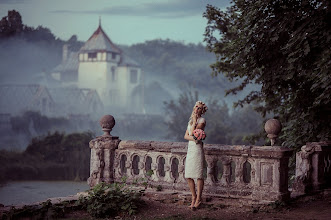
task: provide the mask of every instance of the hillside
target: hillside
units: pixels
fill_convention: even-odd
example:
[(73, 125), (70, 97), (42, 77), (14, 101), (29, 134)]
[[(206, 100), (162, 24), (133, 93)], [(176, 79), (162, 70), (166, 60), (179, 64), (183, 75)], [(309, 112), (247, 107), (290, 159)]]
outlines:
[[(214, 55), (206, 51), (204, 45), (200, 44), (186, 44), (166, 39), (157, 39), (129, 46), (125, 45), (120, 45), (123, 51), (133, 59), (140, 63), (145, 74), (145, 85), (147, 89), (146, 94), (150, 94), (154, 91), (161, 90), (163, 91), (158, 104), (160, 109), (162, 109), (163, 102), (178, 97), (181, 90), (198, 89), (201, 97), (208, 97), (212, 95), (217, 95), (220, 99), (224, 99), (224, 90), (231, 88), (231, 83), (226, 80), (223, 76), (212, 78), (210, 74), (211, 71), (209, 65), (215, 61)], [(42, 83), (51, 79), (50, 74), (52, 69), (60, 63), (62, 59), (62, 48), (64, 44), (70, 44), (70, 50), (76, 51), (82, 46), (83, 42), (78, 41), (77, 36), (73, 36), (68, 40), (59, 39), (46, 27), (39, 26), (36, 28), (27, 26), (23, 24), (23, 20), (18, 11), (10, 11), (8, 15), (1, 20), (0, 29), (0, 56), (2, 60), (0, 63), (0, 79), (2, 83)], [(146, 102), (150, 101), (154, 98), (146, 96)], [(225, 101), (230, 104), (231, 96)]]

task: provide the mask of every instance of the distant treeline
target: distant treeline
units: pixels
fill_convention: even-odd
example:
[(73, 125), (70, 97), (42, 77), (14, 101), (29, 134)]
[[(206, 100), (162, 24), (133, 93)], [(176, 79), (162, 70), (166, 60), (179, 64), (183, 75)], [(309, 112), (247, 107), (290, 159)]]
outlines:
[(33, 139), (24, 152), (15, 152), (3, 150), (0, 151), (0, 182), (3, 182), (13, 180), (85, 180), (89, 177), (90, 157), (89, 141), (94, 138), (91, 132), (66, 134), (57, 132), (51, 134)]
[(30, 111), (25, 111), (22, 115), (16, 116), (11, 116), (8, 124), (1, 124), (2, 126), (0, 129), (0, 149), (8, 149), (12, 150), (19, 151), (25, 150), (32, 138), (37, 137), (43, 136), (56, 131), (68, 133), (80, 132), (89, 131), (92, 133), (96, 133), (101, 130), (98, 122), (93, 120), (88, 117), (80, 119), (72, 119), (65, 117), (49, 117), (42, 115), (38, 112)]
[[(91, 132), (87, 132), (66, 134), (57, 131), (33, 138), (23, 152), (19, 152), (4, 150), (0, 150), (0, 182), (15, 180), (85, 180), (89, 177), (90, 157), (89, 141), (93, 139), (95, 135)], [(121, 140), (126, 140), (130, 139), (139, 140), (151, 140), (174, 141), (185, 142), (183, 138), (194, 101), (184, 94), (180, 99), (175, 102), (165, 103), (167, 110), (166, 118), (159, 115), (128, 115), (117, 120), (112, 135), (118, 135)], [(246, 138), (247, 136), (258, 133), (261, 129), (260, 123), (264, 120), (253, 109), (251, 105), (230, 114), (226, 105), (219, 104), (214, 100), (208, 100), (209, 109), (206, 115), (207, 125), (206, 129), (207, 137), (204, 143), (229, 144), (244, 144), (255, 143)], [(33, 121), (36, 126), (36, 131), (42, 132), (38, 129), (51, 129), (46, 126), (58, 123), (66, 123), (30, 112), (21, 117), (17, 117), (12, 120), (14, 127), (17, 136), (22, 133), (30, 131), (24, 129), (28, 127), (29, 121)]]
[[(217, 93), (220, 99), (224, 99), (224, 90), (231, 88), (233, 83), (229, 82), (225, 77), (221, 76), (214, 78), (210, 76), (211, 70), (209, 65), (215, 61), (215, 55), (207, 51), (203, 44), (187, 44), (166, 39), (156, 39), (128, 46), (126, 45), (119, 45), (122, 50), (130, 57), (137, 61), (141, 66), (145, 74), (146, 89), (155, 84), (154, 81), (159, 82), (161, 87), (171, 89), (189, 85), (199, 89), (201, 95), (207, 97), (213, 94)], [(37, 83), (42, 78), (51, 73), (53, 68), (62, 62), (62, 49), (64, 44), (68, 44), (71, 51), (78, 51), (85, 42), (78, 41), (77, 35), (73, 35), (69, 40), (63, 40), (58, 38), (46, 27), (39, 26), (35, 28), (24, 25), (21, 16), (18, 11), (9, 11), (8, 16), (1, 19), (0, 26), (0, 56), (5, 59), (0, 62), (0, 78), (2, 82), (10, 82)], [(151, 99), (146, 92), (146, 102)]]

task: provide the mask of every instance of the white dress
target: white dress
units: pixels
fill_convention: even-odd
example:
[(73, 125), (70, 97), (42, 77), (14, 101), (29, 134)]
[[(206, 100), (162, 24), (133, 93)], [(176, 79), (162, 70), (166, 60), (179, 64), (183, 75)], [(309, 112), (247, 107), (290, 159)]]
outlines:
[[(204, 152), (203, 147), (201, 143), (197, 144), (193, 141), (189, 141), (188, 146), (187, 154), (185, 162), (185, 178), (199, 179), (203, 179), (203, 170), (204, 156)], [(202, 123), (206, 124), (206, 122), (204, 118), (199, 118), (197, 122), (198, 123)], [(191, 129), (191, 125), (189, 124), (188, 123), (187, 129), (189, 133), (189, 135), (192, 135)]]

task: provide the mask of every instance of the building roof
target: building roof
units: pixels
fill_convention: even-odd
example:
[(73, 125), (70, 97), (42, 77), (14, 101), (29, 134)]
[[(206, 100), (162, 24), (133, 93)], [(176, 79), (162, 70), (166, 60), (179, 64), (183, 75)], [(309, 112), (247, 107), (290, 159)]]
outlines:
[(99, 25), (98, 29), (97, 29), (84, 45), (80, 50), (80, 52), (84, 52), (89, 51), (93, 52), (102, 51), (112, 52), (117, 53), (121, 53), (121, 50), (114, 44), (112, 42), (107, 35), (103, 30), (101, 27), (101, 25)]
[(69, 52), (68, 58), (65, 60), (60, 64), (53, 69), (54, 72), (62, 72), (73, 71), (77, 71), (79, 66), (78, 53), (79, 52)]
[(53, 104), (53, 100), (48, 91), (46, 87), (39, 85), (0, 85), (0, 113), (7, 113), (16, 114), (23, 111), (34, 110), (38, 110), (38, 104), (41, 100), (41, 99), (46, 97)]
[(56, 88), (49, 88), (49, 91), (56, 104), (60, 109), (61, 107), (61, 111), (67, 113), (65, 114), (76, 113), (78, 114), (83, 113), (91, 113), (91, 109), (94, 105), (99, 108), (97, 109), (103, 108), (103, 104), (96, 90), (92, 89), (86, 89), (71, 87), (60, 87)]
[(107, 35), (103, 30), (100, 24), (97, 29), (83, 46), (78, 52), (74, 52), (70, 51), (66, 60), (62, 61), (62, 63), (55, 67), (52, 71), (55, 72), (62, 72), (60, 73), (69, 72), (77, 72), (79, 67), (79, 53), (84, 52), (95, 52), (100, 51), (111, 52), (116, 53), (120, 55), (120, 60), (118, 64), (120, 66), (127, 66), (140, 67), (140, 64), (128, 56), (118, 47), (111, 41)]
[[(43, 114), (61, 115), (74, 114), (88, 114), (95, 113), (103, 109), (103, 104), (96, 90), (92, 89), (85, 89), (68, 87), (48, 88), (47, 87), (35, 84), (36, 85), (0, 85), (0, 114), (9, 114), (16, 115), (28, 111), (39, 111)], [(52, 109), (42, 112), (42, 100), (46, 98)]]

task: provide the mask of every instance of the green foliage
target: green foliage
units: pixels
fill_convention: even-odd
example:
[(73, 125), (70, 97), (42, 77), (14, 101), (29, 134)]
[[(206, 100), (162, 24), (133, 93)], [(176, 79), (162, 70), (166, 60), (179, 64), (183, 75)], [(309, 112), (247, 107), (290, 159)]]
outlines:
[(5, 37), (11, 36), (21, 32), (23, 29), (22, 19), (20, 13), (14, 10), (10, 11), (8, 11), (8, 16), (3, 17), (0, 22), (0, 38)]
[(90, 154), (89, 141), (94, 138), (90, 132), (82, 133), (63, 134), (65, 133), (54, 132), (47, 135), (36, 138), (33, 139), (25, 151), (21, 153), (17, 152), (1, 151), (0, 158), (0, 181), (7, 180), (28, 180), (32, 179), (47, 180), (83, 180), (88, 178), (89, 174), (89, 168)]
[(74, 127), (71, 122), (67, 119), (63, 117), (58, 117), (54, 118), (45, 116), (40, 114), (40, 112), (30, 111), (26, 111), (20, 116), (14, 116), (10, 118), (10, 122), (13, 130), (17, 133), (19, 133), (32, 137), (31, 130), (32, 130), (38, 135), (43, 135), (48, 131), (65, 130), (74, 130)]
[(331, 120), (331, 65), (330, 61), (331, 55), (331, 24), (330, 3), (326, 0), (311, 1), (307, 0), (296, 1), (266, 0), (251, 1), (235, 0), (231, 6), (225, 12), (208, 4), (204, 17), (208, 20), (205, 35), (205, 41), (209, 50), (216, 55), (217, 61), (211, 65), (214, 77), (221, 73), (230, 80), (242, 79), (242, 84), (227, 91), (227, 94), (235, 94), (243, 89), (250, 83), (260, 84), (262, 89), (253, 91), (242, 100), (234, 104), (241, 106), (255, 101), (261, 104), (256, 108), (263, 116), (270, 112), (279, 118), (284, 127), (282, 138), (284, 146), (299, 147), (308, 142), (330, 139), (331, 132), (330, 128)]
[[(125, 46), (120, 46), (124, 51), (141, 64), (143, 70), (144, 70), (146, 79), (153, 79), (162, 80), (162, 83), (166, 82), (178, 86), (184, 86), (187, 84), (195, 86), (202, 93), (210, 95), (212, 89), (219, 89), (217, 88), (229, 89), (231, 84), (223, 77), (213, 79), (207, 76), (205, 76), (211, 72), (209, 66), (211, 62), (215, 60), (215, 55), (207, 51), (204, 45), (200, 44), (185, 44), (181, 42), (176, 42), (168, 39), (164, 40), (160, 39), (156, 39), (136, 44), (129, 47)], [(221, 91), (223, 96), (223, 91)]]
[(151, 177), (154, 173), (154, 171), (153, 170), (149, 170), (146, 172), (146, 176)]
[[(45, 27), (39, 26), (35, 28), (23, 24), (22, 17), (18, 11), (13, 10), (8, 12), (8, 15), (2, 18), (0, 22), (0, 56), (2, 57), (2, 61), (0, 64), (0, 77), (3, 82), (7, 81), (11, 82), (15, 80), (14, 82), (35, 83), (41, 73), (45, 74), (61, 62), (62, 58), (62, 48), (65, 43), (69, 44), (70, 49), (73, 51), (79, 50), (83, 43), (78, 41), (76, 36), (74, 34), (68, 41), (64, 41), (56, 37), (51, 31), (51, 30)], [(20, 66), (16, 64), (20, 62)]]
[(187, 127), (187, 125), (193, 109), (193, 107), (198, 99), (198, 93), (192, 94), (192, 92), (182, 92), (179, 97), (177, 101), (172, 100), (169, 102), (165, 102), (165, 112), (168, 118), (166, 123), (168, 127), (168, 136), (173, 140), (183, 140), (184, 135)]
[[(255, 140), (244, 141), (247, 135), (251, 135), (259, 131), (263, 121), (261, 117), (253, 111), (252, 105), (245, 108), (235, 110), (230, 116), (228, 107), (224, 102), (221, 106), (217, 100), (210, 98), (206, 102), (208, 109), (207, 113), (204, 116), (207, 122), (205, 129), (207, 136), (205, 143), (216, 144), (236, 144), (255, 143)], [(192, 91), (190, 92), (182, 92), (177, 101), (172, 100), (169, 102), (165, 102), (165, 110), (168, 118), (167, 122), (168, 128), (168, 136), (176, 141), (182, 141), (186, 130), (189, 119), (196, 101), (199, 100), (197, 91), (194, 95)]]
[(112, 184), (100, 183), (88, 192), (88, 196), (84, 197), (82, 195), (78, 201), (77, 200), (77, 205), (81, 206), (82, 208), (87, 210), (89, 214), (95, 217), (100, 218), (115, 216), (119, 214), (126, 214), (131, 215), (137, 212), (139, 206), (141, 206), (143, 202), (141, 198), (143, 191), (137, 191), (132, 189), (124, 183), (121, 184), (117, 183)]
[(82, 196), (76, 201), (67, 201), (56, 204), (52, 204), (50, 199), (37, 205), (31, 205), (20, 208), (12, 208), (11, 210), (3, 212), (1, 218), (5, 220), (14, 219), (51, 219), (64, 218), (66, 213), (75, 210), (86, 210), (91, 216), (99, 218), (112, 217), (119, 215), (134, 215), (144, 203), (141, 199), (144, 190), (137, 191), (132, 189), (125, 183), (116, 183), (112, 184), (100, 183), (90, 190), (89, 189), (87, 197)]

